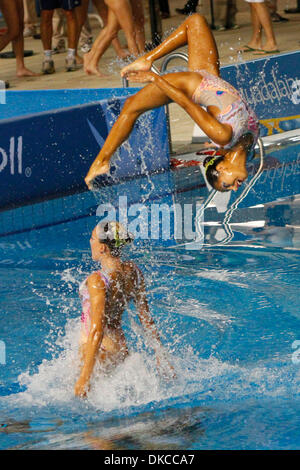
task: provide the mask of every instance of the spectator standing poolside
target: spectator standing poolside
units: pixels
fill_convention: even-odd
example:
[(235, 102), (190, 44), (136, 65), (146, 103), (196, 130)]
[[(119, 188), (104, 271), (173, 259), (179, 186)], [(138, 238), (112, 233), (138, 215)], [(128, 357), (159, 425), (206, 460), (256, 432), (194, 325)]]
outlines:
[(81, 0), (40, 0), (41, 12), (41, 33), (44, 52), (44, 58), (42, 70), (44, 74), (50, 74), (55, 73), (54, 61), (52, 59), (52, 45), (53, 25), (52, 23), (54, 10), (58, 8), (62, 8), (67, 21), (68, 47), (68, 51), (66, 59), (66, 71), (73, 71), (77, 69), (76, 59), (75, 59), (77, 35), (77, 25), (74, 10), (77, 7), (81, 5)]
[[(249, 43), (242, 48), (242, 52), (252, 52), (256, 55), (264, 55), (272, 53), (277, 53), (279, 52), (274, 33), (270, 14), (267, 6), (264, 0), (244, 0), (250, 4), (253, 30), (252, 37)], [(262, 44), (262, 29), (264, 30), (266, 37), (266, 41), (263, 47)]]
[[(80, 42), (82, 37), (84, 44), (90, 44), (89, 49), (83, 52), (87, 53), (91, 50), (92, 46), (92, 41), (90, 41), (91, 34), (91, 30), (89, 26), (88, 17), (88, 12), (89, 0), (81, 0), (81, 6), (76, 9), (75, 12), (78, 28), (78, 34), (77, 47)], [(104, 0), (92, 0), (95, 8), (102, 20), (105, 28), (108, 21), (108, 8)], [(112, 40), (112, 45), (114, 48), (118, 57), (121, 58), (126, 58), (128, 55), (128, 51), (122, 47), (117, 37)], [(77, 62), (83, 63), (82, 57), (81, 59), (76, 52), (76, 58)]]
[(129, 53), (136, 57), (144, 51), (144, 35), (143, 31), (137, 29), (137, 19), (139, 16), (139, 21), (143, 21), (143, 15), (136, 10), (138, 7), (142, 9), (142, 4), (140, 1), (131, 3), (135, 6), (135, 13), (133, 10), (129, 1), (130, 0), (105, 0), (105, 2), (108, 7), (108, 14), (107, 23), (96, 39), (90, 52), (84, 55), (84, 69), (87, 74), (102, 77), (103, 75), (98, 68), (98, 64), (100, 59), (111, 43), (117, 36), (119, 30), (123, 29), (127, 42)]
[(32, 36), (38, 39), (37, 34), (38, 36), (38, 30), (39, 20), (37, 16), (35, 0), (23, 0), (24, 10), (24, 37), (30, 37)]
[(16, 72), (18, 77), (38, 76), (37, 74), (26, 68), (24, 62), (24, 38), (23, 34), (24, 28), (24, 15), (23, 0), (0, 0), (0, 7), (7, 26), (7, 32), (0, 36), (0, 52), (12, 41), (13, 48), (16, 58)]

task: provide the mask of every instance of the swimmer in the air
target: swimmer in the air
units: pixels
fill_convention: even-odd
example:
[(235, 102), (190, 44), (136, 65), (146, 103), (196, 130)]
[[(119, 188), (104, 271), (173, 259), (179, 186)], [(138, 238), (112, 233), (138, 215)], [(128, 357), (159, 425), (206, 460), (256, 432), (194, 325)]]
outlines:
[(146, 296), (143, 275), (137, 266), (131, 261), (125, 262), (120, 259), (122, 247), (133, 241), (132, 235), (126, 231), (124, 227), (116, 222), (102, 222), (95, 227), (92, 233), (90, 241), (92, 256), (93, 260), (101, 263), (101, 269), (90, 274), (80, 287), (80, 294), (82, 301), (82, 328), (80, 344), (80, 349), (82, 365), (80, 375), (75, 386), (75, 396), (85, 397), (89, 389), (90, 381), (96, 361), (100, 362), (101, 369), (105, 371), (123, 362), (128, 355), (128, 350), (124, 333), (122, 327), (122, 315), (131, 299), (135, 304), (139, 318), (150, 339), (151, 344), (155, 351), (158, 368), (166, 366), (170, 372), (169, 377), (174, 377), (173, 367), (169, 365), (154, 322), (150, 314)]
[[(121, 75), (133, 82), (151, 82), (133, 96), (128, 98), (119, 117), (112, 128), (100, 152), (91, 167), (85, 179), (87, 185), (91, 190), (94, 181), (98, 176), (109, 171), (111, 157), (117, 149), (129, 136), (136, 120), (141, 114), (151, 109), (175, 102), (183, 108), (206, 134), (216, 146), (221, 148), (222, 157), (209, 157), (204, 161), (204, 165), (208, 182), (218, 191), (237, 190), (247, 177), (246, 162), (247, 156), (256, 143), (259, 132), (259, 126), (256, 116), (234, 87), (220, 78), (219, 63), (219, 56), (214, 38), (204, 17), (198, 14), (193, 14), (186, 19), (162, 44), (122, 69)], [(188, 44), (188, 65), (189, 71), (172, 73), (159, 76), (151, 71), (151, 67), (154, 61)]]

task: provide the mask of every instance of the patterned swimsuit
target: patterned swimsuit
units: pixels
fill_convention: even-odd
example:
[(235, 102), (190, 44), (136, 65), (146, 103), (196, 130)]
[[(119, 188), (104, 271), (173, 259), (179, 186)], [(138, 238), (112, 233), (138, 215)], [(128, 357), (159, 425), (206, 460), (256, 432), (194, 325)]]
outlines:
[[(232, 139), (224, 148), (232, 148), (244, 134), (251, 133), (253, 136), (253, 142), (252, 149), (255, 145), (259, 135), (259, 122), (254, 112), (241, 97), (237, 90), (224, 80), (204, 70), (197, 71), (203, 78), (200, 84), (194, 92), (192, 99), (195, 103), (205, 107), (214, 106), (219, 107), (220, 113), (215, 117), (220, 123), (229, 124), (232, 128)], [(213, 143), (219, 147), (220, 145)]]

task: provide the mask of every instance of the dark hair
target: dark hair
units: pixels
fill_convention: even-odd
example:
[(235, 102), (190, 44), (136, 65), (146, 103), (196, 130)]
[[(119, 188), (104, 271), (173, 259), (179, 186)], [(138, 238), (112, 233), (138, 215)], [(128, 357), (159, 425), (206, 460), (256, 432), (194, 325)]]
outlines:
[[(117, 223), (113, 222), (108, 222), (104, 223), (99, 223), (98, 226), (101, 232), (98, 236), (100, 242), (107, 245), (110, 250), (111, 256), (116, 257), (120, 257), (122, 249), (125, 245), (133, 241), (133, 236), (128, 231), (124, 231), (124, 227)], [(123, 230), (122, 237), (120, 238), (119, 234), (119, 230)]]
[[(217, 157), (209, 156), (203, 161), (203, 165), (205, 169), (205, 172), (208, 183), (215, 189), (217, 189), (216, 186), (219, 176), (219, 172), (216, 168), (216, 167), (220, 162), (224, 160), (224, 156)], [(228, 190), (224, 188), (220, 189), (218, 188), (218, 190), (224, 192)]]

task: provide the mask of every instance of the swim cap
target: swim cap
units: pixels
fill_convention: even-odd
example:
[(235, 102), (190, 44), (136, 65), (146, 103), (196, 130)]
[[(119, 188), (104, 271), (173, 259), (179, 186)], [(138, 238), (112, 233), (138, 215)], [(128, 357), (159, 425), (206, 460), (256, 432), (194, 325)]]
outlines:
[(96, 227), (96, 233), (99, 240), (100, 241), (109, 245), (115, 248), (120, 248), (125, 245), (130, 243), (134, 240), (134, 236), (129, 232), (126, 229), (123, 225), (118, 222), (114, 221), (108, 222), (100, 222)]

